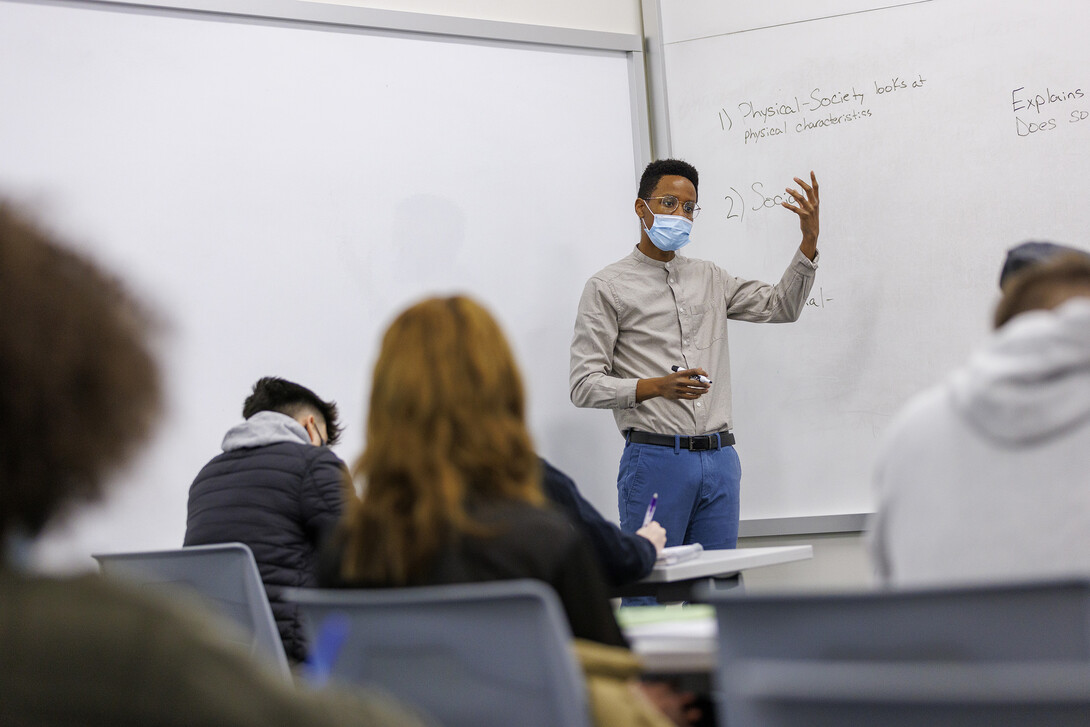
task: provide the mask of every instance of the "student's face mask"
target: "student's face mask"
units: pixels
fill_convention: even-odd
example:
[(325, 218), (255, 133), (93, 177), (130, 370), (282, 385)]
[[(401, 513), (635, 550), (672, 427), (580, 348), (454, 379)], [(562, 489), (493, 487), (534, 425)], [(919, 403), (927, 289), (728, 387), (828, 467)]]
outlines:
[(654, 221), (650, 229), (645, 224), (641, 223), (653, 244), (662, 251), (669, 252), (678, 250), (690, 242), (690, 235), (693, 223), (686, 217), (678, 215), (657, 214), (651, 212), (654, 217)]

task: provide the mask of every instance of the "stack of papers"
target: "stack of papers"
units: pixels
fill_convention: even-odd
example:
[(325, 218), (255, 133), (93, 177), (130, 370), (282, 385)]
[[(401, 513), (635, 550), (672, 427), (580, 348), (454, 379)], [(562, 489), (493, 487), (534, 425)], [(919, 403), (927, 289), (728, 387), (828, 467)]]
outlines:
[(649, 634), (653, 635), (682, 633), (699, 635), (714, 634), (715, 608), (707, 604), (680, 604), (652, 606), (630, 606), (617, 609), (616, 616), (618, 623), (624, 631), (640, 635)]
[(643, 661), (645, 668), (652, 672), (667, 673), (709, 672), (715, 669), (717, 661), (717, 625), (714, 608), (705, 604), (686, 604), (688, 605), (633, 606), (619, 608), (617, 619), (630, 643), (632, 649)]
[(702, 545), (698, 543), (685, 545), (666, 547), (659, 553), (656, 562), (657, 564), (670, 565), (680, 563), (697, 558), (703, 551)]

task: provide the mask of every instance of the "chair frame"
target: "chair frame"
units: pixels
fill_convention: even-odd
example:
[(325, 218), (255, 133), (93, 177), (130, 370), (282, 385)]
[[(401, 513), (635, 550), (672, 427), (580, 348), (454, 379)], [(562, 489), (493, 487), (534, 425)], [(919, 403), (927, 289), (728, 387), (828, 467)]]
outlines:
[(545, 584), (531, 579), (392, 589), (344, 590), (286, 589), (283, 597), (301, 607), (314, 649), (326, 641), (320, 632), (323, 622), (331, 616), (348, 620), (344, 642), (336, 655), (315, 654), (315, 664), (327, 664), (330, 678), (344, 682), (375, 684), (430, 713), (445, 725), (565, 725), (590, 727), (590, 708), (584, 679), (572, 649), (570, 628), (556, 593)]
[(773, 595), (704, 594), (716, 608), (719, 631), (718, 681), (723, 701), (719, 711), (721, 725), (856, 724), (912, 725), (934, 723), (987, 724), (998, 715), (1011, 724), (1075, 724), (1090, 717), (1090, 581), (1070, 579), (840, 593)]
[(181, 590), (194, 594), (215, 614), (241, 629), (248, 640), (243, 642), (253, 656), (269, 665), (287, 682), (293, 679), (264, 585), (252, 552), (245, 544), (236, 542), (185, 547), (177, 549), (93, 554), (103, 575), (146, 588), (171, 591)]

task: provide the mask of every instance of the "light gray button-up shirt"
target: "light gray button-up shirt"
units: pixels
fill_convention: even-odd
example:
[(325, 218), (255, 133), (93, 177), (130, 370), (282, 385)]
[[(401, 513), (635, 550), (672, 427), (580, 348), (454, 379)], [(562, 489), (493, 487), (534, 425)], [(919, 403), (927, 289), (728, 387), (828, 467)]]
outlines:
[[(633, 429), (663, 434), (697, 435), (732, 429), (730, 370), (727, 335), (727, 319), (757, 322), (790, 322), (798, 319), (816, 276), (816, 264), (798, 251), (777, 285), (737, 278), (710, 262), (676, 255), (670, 262), (656, 261), (636, 249), (625, 258), (604, 268), (588, 280), (580, 301), (571, 348), (569, 391), (576, 406), (613, 409), (619, 430)], [(704, 368), (713, 382), (708, 393), (696, 400), (669, 400), (661, 396), (636, 404), (636, 381), (666, 375), (675, 364), (685, 368)]]

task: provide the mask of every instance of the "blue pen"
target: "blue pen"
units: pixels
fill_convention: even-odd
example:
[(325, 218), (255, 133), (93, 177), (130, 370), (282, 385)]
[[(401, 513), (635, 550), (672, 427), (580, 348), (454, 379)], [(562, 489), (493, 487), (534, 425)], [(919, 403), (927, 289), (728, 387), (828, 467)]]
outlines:
[(654, 493), (647, 509), (643, 523), (643, 527), (645, 527), (651, 523), (653, 519), (657, 504), (658, 494)]
[[(701, 383), (710, 384), (714, 383), (709, 379), (702, 375), (695, 375), (690, 377), (700, 382)], [(677, 365), (673, 365), (671, 368), (672, 371), (676, 372), (682, 369)]]

